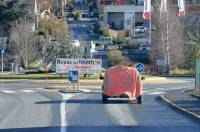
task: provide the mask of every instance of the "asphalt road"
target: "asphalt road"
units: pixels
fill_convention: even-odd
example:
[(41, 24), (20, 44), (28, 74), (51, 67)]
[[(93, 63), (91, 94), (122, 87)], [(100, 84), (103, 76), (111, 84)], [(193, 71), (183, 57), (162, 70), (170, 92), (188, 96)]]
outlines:
[(148, 131), (157, 132), (180, 132), (178, 131), (197, 132), (200, 130), (200, 123), (193, 120), (173, 110), (167, 106), (160, 100), (159, 95), (163, 93), (170, 93), (179, 90), (193, 87), (194, 83), (194, 79), (184, 79), (184, 83), (173, 83), (165, 82), (157, 84), (150, 83), (145, 85), (143, 90), (144, 96), (144, 101), (142, 105), (129, 103), (127, 100), (116, 99), (112, 99), (106, 104), (101, 104), (101, 95), (99, 90), (95, 92), (88, 90), (83, 90), (86, 92), (81, 94), (71, 93), (62, 94), (54, 90), (47, 90), (39, 88), (25, 88), (27, 87), (19, 88), (0, 88), (0, 131), (16, 131), (23, 132), (27, 131), (40, 132), (88, 132), (92, 131), (99, 132), (106, 132), (111, 131), (115, 132), (124, 131), (139, 131), (144, 132)]

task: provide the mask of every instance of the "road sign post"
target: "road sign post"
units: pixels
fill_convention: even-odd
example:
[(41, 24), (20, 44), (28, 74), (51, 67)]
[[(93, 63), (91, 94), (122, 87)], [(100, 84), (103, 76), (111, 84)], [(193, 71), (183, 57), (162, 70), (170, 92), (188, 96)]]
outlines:
[(199, 95), (200, 95), (200, 59), (197, 59), (196, 62), (195, 77), (195, 93)]
[[(72, 84), (73, 82), (73, 90), (75, 90), (75, 83), (78, 83), (79, 77), (79, 72), (76, 70), (72, 70), (74, 71), (69, 71), (69, 80)], [(77, 86), (77, 90), (78, 92), (78, 88)]]
[(6, 45), (7, 37), (0, 37), (0, 45), (2, 57), (2, 70), (1, 68), (3, 74), (3, 70), (4, 62), (3, 64), (4, 58), (4, 54), (6, 47)]
[(144, 72), (144, 68), (145, 68), (143, 64), (141, 63), (139, 63), (135, 65), (135, 67), (140, 73), (143, 72)]

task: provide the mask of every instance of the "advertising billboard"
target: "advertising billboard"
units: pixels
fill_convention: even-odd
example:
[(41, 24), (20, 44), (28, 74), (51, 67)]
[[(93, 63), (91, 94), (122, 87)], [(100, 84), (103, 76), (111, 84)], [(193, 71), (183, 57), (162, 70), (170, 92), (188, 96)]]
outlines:
[(102, 62), (101, 59), (71, 59), (57, 58), (56, 61), (56, 73), (60, 74), (67, 73), (70, 71), (75, 70), (79, 71), (81, 73), (97, 73), (101, 71)]

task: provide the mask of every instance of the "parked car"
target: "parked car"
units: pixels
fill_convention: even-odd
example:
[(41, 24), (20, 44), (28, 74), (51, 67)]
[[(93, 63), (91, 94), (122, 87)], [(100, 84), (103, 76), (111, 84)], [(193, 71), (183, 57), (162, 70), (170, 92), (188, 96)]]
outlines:
[(96, 45), (112, 45), (113, 44), (112, 39), (111, 37), (100, 37), (100, 39), (96, 41), (95, 42)]
[(143, 26), (138, 26), (135, 28), (135, 32), (138, 33), (144, 33), (146, 30), (147, 29)]
[(147, 44), (148, 45), (141, 45), (139, 46), (139, 50), (151, 50), (151, 45)]
[[(150, 28), (150, 24), (149, 23), (141, 25), (147, 30), (149, 30)], [(151, 24), (151, 30), (151, 31), (155, 31), (156, 30), (156, 26), (153, 24)]]
[(80, 43), (79, 40), (71, 40), (70, 42), (73, 46), (80, 47)]

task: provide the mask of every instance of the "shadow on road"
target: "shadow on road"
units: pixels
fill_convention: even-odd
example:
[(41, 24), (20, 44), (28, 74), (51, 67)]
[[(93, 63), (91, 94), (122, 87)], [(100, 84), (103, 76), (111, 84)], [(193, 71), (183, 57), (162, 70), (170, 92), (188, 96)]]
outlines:
[[(189, 126), (122, 126), (124, 127), (120, 126), (70, 126), (68, 127), (64, 127), (65, 131), (68, 132), (104, 132), (110, 132), (108, 131), (117, 132), (132, 132), (136, 131), (145, 132), (180, 132), (186, 132), (190, 131), (195, 132), (199, 132), (199, 127)], [(0, 129), (1, 132), (60, 132), (61, 127), (59, 126), (55, 126), (57, 127), (43, 127), (27, 128), (23, 128), (5, 129)]]
[[(103, 104), (102, 101), (101, 99), (68, 99), (70, 100), (66, 100), (66, 104)], [(104, 104), (134, 104), (137, 102), (129, 102), (127, 98), (127, 100), (122, 99), (124, 100), (119, 99), (115, 99), (113, 100), (109, 100), (105, 103)], [(37, 102), (34, 104), (55, 104), (60, 103), (63, 101), (61, 100), (56, 100), (52, 101), (43, 101)]]

